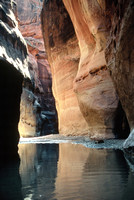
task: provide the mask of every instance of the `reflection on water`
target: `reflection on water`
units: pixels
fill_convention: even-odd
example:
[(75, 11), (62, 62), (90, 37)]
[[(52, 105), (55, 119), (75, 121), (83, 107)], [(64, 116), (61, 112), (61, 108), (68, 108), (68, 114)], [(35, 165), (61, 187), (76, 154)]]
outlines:
[(95, 149), (88, 149), (81, 145), (67, 144), (36, 144), (20, 144), (19, 149), (21, 160), (20, 171), (22, 182), (22, 192), (25, 198), (36, 200), (40, 199), (45, 200), (111, 200), (132, 200), (134, 197), (133, 187), (134, 183), (134, 175), (130, 170), (127, 164), (122, 151), (118, 150), (109, 150), (103, 149), (99, 150)]
[[(83, 200), (81, 199), (88, 200), (119, 200), (126, 199), (125, 194), (126, 196), (126, 191), (127, 187), (130, 188), (129, 183), (129, 177), (134, 178), (130, 172), (127, 164), (124, 158), (122, 151), (106, 150), (88, 149), (82, 146), (78, 145), (60, 144), (59, 149), (59, 155), (58, 170), (55, 187), (56, 196), (55, 194), (56, 199), (61, 200), (68, 200), (72, 199), (79, 200), (77, 199)], [(134, 196), (133, 190), (131, 190), (131, 194), (127, 194), (127, 199), (132, 199)], [(132, 182), (134, 183), (134, 179)]]
[(55, 186), (55, 179), (57, 175), (57, 171), (58, 151), (58, 145), (56, 144), (51, 145), (47, 144), (43, 145), (42, 144), (38, 145), (34, 144), (20, 144), (19, 147), (19, 152), (21, 160), (20, 169), (20, 173), (22, 181), (22, 191), (25, 198), (36, 200), (40, 199), (45, 200), (49, 200), (53, 199), (53, 194)]
[(81, 145), (67, 144), (19, 144), (19, 152), (21, 160), (20, 167), (19, 169), (19, 163), (13, 164), (8, 165), (8, 167), (4, 165), (0, 165), (0, 200), (23, 200), (21, 199), (30, 200), (78, 200), (134, 200), (134, 192), (133, 188), (134, 184), (134, 175), (129, 168), (125, 159), (122, 151), (118, 150), (109, 150), (103, 149), (99, 150), (95, 149), (89, 149)]

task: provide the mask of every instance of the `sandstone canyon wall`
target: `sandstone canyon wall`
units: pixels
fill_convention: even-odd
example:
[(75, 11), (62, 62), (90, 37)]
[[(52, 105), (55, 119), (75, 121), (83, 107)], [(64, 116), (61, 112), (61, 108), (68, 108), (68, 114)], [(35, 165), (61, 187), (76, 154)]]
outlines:
[(114, 124), (115, 114), (117, 109), (118, 103), (118, 98), (113, 86), (113, 84), (106, 66), (106, 62), (105, 58), (104, 51), (106, 44), (107, 29), (106, 24), (106, 19), (103, 11), (97, 1), (82, 1), (78, 0), (74, 1), (69, 1), (63, 0), (64, 3), (69, 13), (72, 20), (79, 43), (80, 53), (80, 62), (79, 62), (77, 74), (74, 81), (74, 89), (76, 93), (81, 111), (87, 122), (89, 126), (90, 135), (97, 137), (111, 138), (114, 137), (113, 132), (114, 128)]
[[(51, 83), (52, 84), (50, 67), (47, 60), (47, 56), (45, 51), (41, 28), (40, 14), (42, 6), (42, 0), (16, 0), (17, 6), (17, 17), (19, 24), (19, 28), (22, 34), (26, 41), (28, 47), (29, 61), (29, 71), (31, 75), (32, 79), (33, 90), (32, 91), (24, 87), (23, 89), (21, 105), (21, 117), (19, 125), (19, 129), (22, 136), (28, 136), (43, 135), (57, 132), (57, 119), (54, 99), (52, 94)], [(40, 113), (35, 108), (35, 101), (38, 102)]]
[[(0, 81), (0, 88), (1, 94), (0, 103), (1, 107), (0, 112), (0, 158), (10, 159), (10, 156), (17, 156), (17, 146), (19, 139), (18, 125), (20, 112), (20, 102), (22, 87), (23, 78), (29, 78), (30, 80), (30, 75), (28, 70), (28, 66), (27, 47), (25, 42), (21, 34), (18, 29), (18, 25), (14, 13), (16, 14), (16, 5), (14, 1), (8, 0), (2, 0), (0, 3), (0, 76), (1, 74)], [(7, 156), (8, 153), (8, 158)]]
[(133, 86), (134, 78), (134, 1), (132, 0), (120, 1), (118, 0), (113, 2), (109, 2), (106, 4), (107, 8), (107, 12), (109, 13), (110, 26), (109, 35), (107, 42), (107, 47), (105, 53), (108, 68), (109, 68), (111, 76), (115, 85), (120, 100), (127, 117), (129, 123), (130, 129), (130, 134), (124, 145), (125, 148), (128, 148), (130, 146), (134, 146), (134, 84)]
[(89, 134), (90, 137), (94, 139), (105, 139), (117, 137), (127, 133), (127, 121), (112, 80), (110, 76), (105, 57), (105, 51), (107, 44), (107, 40), (110, 33), (110, 27), (111, 23), (110, 18), (110, 12), (107, 8), (106, 1), (88, 0), (83, 1), (81, 0), (69, 0), (57, 1), (48, 0), (44, 2), (42, 13), (42, 28), (45, 45), (48, 55), (48, 59), (51, 65), (53, 81), (53, 90), (56, 101), (56, 105), (58, 113), (59, 125), (59, 130), (61, 134)]
[(78, 46), (78, 42), (75, 34), (74, 29), (68, 14), (62, 2), (63, 1), (45, 1), (42, 13), (42, 24), (43, 34), (45, 38), (45, 47), (47, 51), (48, 55), (49, 63), (50, 61), (53, 80), (53, 91), (56, 102), (56, 107), (58, 112), (59, 130), (60, 134), (71, 135), (75, 135), (79, 134), (80, 135), (88, 133), (88, 126), (84, 118), (81, 113), (78, 105), (78, 101), (75, 94), (73, 90), (73, 81), (77, 73), (80, 54)]

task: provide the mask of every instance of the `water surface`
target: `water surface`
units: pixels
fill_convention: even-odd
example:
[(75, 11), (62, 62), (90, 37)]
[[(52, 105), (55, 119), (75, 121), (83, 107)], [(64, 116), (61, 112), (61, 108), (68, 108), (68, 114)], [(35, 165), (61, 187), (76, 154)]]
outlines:
[(89, 200), (134, 200), (134, 174), (129, 167), (127, 163), (121, 150), (105, 149), (93, 149), (87, 148), (81, 145), (64, 143), (62, 144), (19, 144), (19, 154), (21, 159), (20, 166), (16, 165), (0, 168), (0, 199), (4, 200), (19, 200), (23, 199), (28, 200)]
[(131, 171), (125, 159), (122, 151), (118, 150), (94, 149), (90, 149), (85, 147), (81, 145), (69, 144), (20, 144), (20, 158), (21, 156), (20, 172), (22, 184), (22, 192), (25, 198), (36, 200), (40, 199), (45, 200), (89, 200), (130, 200), (134, 199), (134, 175)]

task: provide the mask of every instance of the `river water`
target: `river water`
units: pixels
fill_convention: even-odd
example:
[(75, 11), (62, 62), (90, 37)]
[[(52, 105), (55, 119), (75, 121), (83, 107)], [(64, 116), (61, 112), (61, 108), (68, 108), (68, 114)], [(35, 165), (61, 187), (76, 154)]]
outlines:
[(19, 144), (19, 153), (21, 160), (20, 165), (16, 166), (17, 165), (9, 166), (6, 168), (0, 169), (0, 200), (23, 200), (71, 200), (134, 200), (134, 172), (130, 169), (122, 151), (121, 150), (107, 149), (95, 149), (87, 148), (79, 144), (61, 143), (63, 144)]

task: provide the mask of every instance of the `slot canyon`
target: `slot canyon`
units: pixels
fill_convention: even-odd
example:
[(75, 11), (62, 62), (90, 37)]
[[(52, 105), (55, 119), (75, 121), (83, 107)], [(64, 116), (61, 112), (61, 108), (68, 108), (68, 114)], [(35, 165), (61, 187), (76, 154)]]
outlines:
[(0, 0), (0, 92), (1, 96), (0, 101), (1, 108), (0, 113), (0, 200), (79, 200), (130, 200), (134, 199), (134, 193), (133, 189), (134, 183), (134, 83), (134, 0), (128, 0), (6, 0)]
[(133, 20), (134, 16), (134, 7), (133, 0), (120, 1), (120, 0), (109, 1), (93, 0), (69, 0), (44, 0), (15, 0), (2, 0), (0, 3), (0, 67), (1, 77), (0, 81), (1, 93), (1, 112), (0, 116), (1, 138), (0, 142), (1, 150), (0, 152), (9, 153), (17, 152), (17, 146), (19, 139), (19, 132), (22, 137), (32, 137), (58, 133), (67, 136), (88, 136), (93, 140), (101, 140), (117, 138), (125, 138), (124, 148), (134, 147), (134, 133), (133, 129), (134, 119), (134, 94), (133, 77), (134, 71), (133, 67), (134, 63), (134, 49), (133, 51), (134, 40), (133, 36), (134, 30)]

